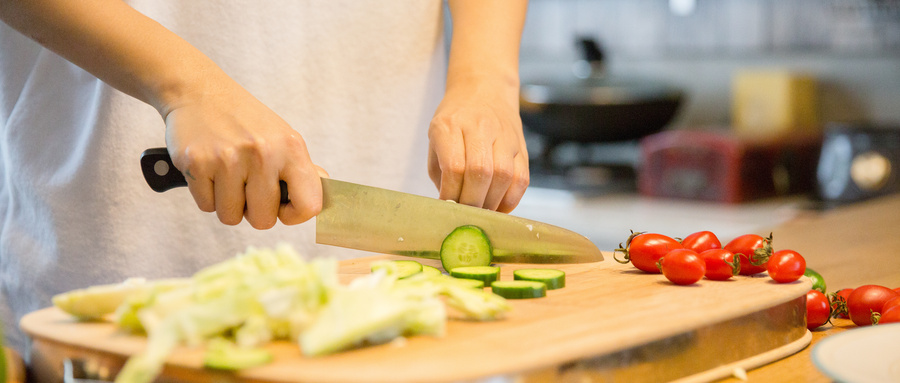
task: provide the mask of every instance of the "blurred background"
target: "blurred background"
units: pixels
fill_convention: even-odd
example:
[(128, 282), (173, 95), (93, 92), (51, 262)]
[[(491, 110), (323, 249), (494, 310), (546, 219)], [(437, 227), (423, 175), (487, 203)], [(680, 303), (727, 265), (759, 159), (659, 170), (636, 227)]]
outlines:
[(531, 0), (522, 42), (520, 65), (522, 84), (521, 107), (532, 165), (532, 186), (514, 214), (550, 222), (585, 234), (606, 251), (625, 239), (630, 229), (658, 231), (681, 237), (697, 230), (713, 230), (725, 241), (736, 235), (770, 229), (809, 209), (823, 209), (900, 192), (900, 0)]

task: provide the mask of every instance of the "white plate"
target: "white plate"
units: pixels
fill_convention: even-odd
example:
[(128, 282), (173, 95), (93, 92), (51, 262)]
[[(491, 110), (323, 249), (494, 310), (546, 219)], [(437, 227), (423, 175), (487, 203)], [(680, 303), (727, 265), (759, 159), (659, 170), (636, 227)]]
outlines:
[(879, 383), (894, 382), (900, 382), (900, 323), (887, 324), (850, 329), (836, 335), (825, 338), (816, 344), (812, 350), (811, 357), (816, 367), (827, 376), (839, 382), (875, 382)]

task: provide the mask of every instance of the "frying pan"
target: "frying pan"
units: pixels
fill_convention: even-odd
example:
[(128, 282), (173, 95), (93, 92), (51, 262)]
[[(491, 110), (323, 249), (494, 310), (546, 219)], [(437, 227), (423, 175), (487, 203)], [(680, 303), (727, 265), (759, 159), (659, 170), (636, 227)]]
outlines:
[(604, 69), (603, 53), (594, 39), (582, 38), (579, 42), (583, 56), (581, 77), (574, 74), (544, 76), (522, 82), (520, 93), (521, 118), (526, 129), (543, 137), (548, 142), (548, 150), (561, 142), (570, 141), (581, 143), (592, 143), (634, 140), (661, 130), (672, 120), (683, 100), (684, 96), (681, 90), (662, 83), (634, 78), (618, 78), (608, 75)]

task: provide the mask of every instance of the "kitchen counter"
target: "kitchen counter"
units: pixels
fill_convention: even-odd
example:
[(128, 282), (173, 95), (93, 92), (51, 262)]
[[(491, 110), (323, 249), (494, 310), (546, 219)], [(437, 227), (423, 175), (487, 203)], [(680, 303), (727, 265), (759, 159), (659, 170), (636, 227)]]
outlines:
[(631, 193), (588, 194), (556, 189), (530, 187), (520, 204), (512, 214), (548, 223), (569, 229), (586, 236), (603, 251), (612, 251), (629, 236), (631, 230), (661, 233), (676, 237), (684, 237), (696, 231), (711, 230), (724, 242), (743, 234), (752, 233), (767, 235), (772, 228), (787, 222), (802, 214), (806, 201), (801, 197), (775, 198), (740, 204), (731, 204), (673, 199), (650, 198)]
[[(649, 199), (627, 194), (619, 195), (586, 197), (559, 190), (530, 189), (516, 214), (569, 228), (587, 236), (603, 250), (610, 249), (627, 237), (629, 229), (666, 233), (676, 236), (684, 236), (698, 230), (712, 230), (724, 241), (744, 233), (766, 234), (772, 231), (775, 249), (793, 249), (804, 255), (808, 266), (824, 276), (829, 292), (873, 283), (893, 288), (900, 286), (900, 195), (888, 196), (824, 210), (807, 209), (811, 204), (803, 198), (776, 199), (736, 205), (727, 205), (675, 200)], [(747, 372), (750, 381), (831, 382), (828, 378), (816, 369), (810, 357), (811, 351), (818, 341), (832, 335), (857, 328), (850, 320), (834, 318), (833, 323), (813, 331), (812, 344), (794, 355)], [(736, 377), (723, 382), (740, 382)]]
[[(647, 200), (632, 196), (622, 196), (586, 198), (560, 194), (553, 199), (545, 200), (545, 207), (539, 210), (534, 200), (524, 200), (519, 216), (544, 214), (540, 219), (584, 233), (590, 238), (603, 238), (597, 234), (610, 228), (622, 231), (623, 240), (629, 226), (641, 225), (635, 228), (685, 235), (696, 230), (707, 229), (722, 233), (723, 239), (738, 233), (773, 231), (776, 248), (790, 248), (804, 254), (810, 266), (822, 274), (829, 285), (829, 291), (866, 284), (880, 284), (892, 287), (900, 286), (900, 238), (897, 234), (900, 220), (900, 195), (887, 197), (823, 211), (803, 210), (803, 200), (776, 200), (732, 206), (710, 205), (661, 200)], [(749, 371), (748, 378), (753, 381), (825, 382), (831, 381), (816, 369), (810, 358), (810, 352), (817, 342), (826, 337), (856, 328), (850, 321), (839, 319), (812, 333), (812, 344), (794, 355)], [(555, 191), (530, 190), (531, 198), (540, 193), (545, 197)], [(738, 382), (737, 378), (728, 378), (723, 382)]]
[[(773, 229), (777, 248), (791, 248), (803, 254), (807, 261), (807, 265), (822, 274), (829, 292), (871, 284), (883, 285), (892, 288), (900, 287), (900, 199), (900, 195), (894, 195), (820, 212), (804, 212), (788, 222)], [(794, 355), (748, 372), (748, 380), (753, 381), (828, 382), (832, 381), (816, 369), (810, 357), (811, 350), (819, 340), (844, 331), (851, 331), (857, 327), (848, 319), (834, 319), (831, 325), (826, 325), (814, 331), (811, 345)], [(739, 382), (732, 378), (725, 382)]]

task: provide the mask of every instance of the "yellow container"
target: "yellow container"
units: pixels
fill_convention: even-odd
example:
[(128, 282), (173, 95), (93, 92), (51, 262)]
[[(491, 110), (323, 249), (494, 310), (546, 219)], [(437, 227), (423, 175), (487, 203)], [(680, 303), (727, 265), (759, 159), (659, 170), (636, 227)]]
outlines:
[(818, 118), (816, 95), (816, 82), (812, 76), (785, 70), (745, 70), (737, 73), (733, 78), (732, 97), (732, 127), (740, 136), (769, 136), (795, 132), (815, 132), (821, 129)]

